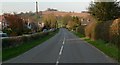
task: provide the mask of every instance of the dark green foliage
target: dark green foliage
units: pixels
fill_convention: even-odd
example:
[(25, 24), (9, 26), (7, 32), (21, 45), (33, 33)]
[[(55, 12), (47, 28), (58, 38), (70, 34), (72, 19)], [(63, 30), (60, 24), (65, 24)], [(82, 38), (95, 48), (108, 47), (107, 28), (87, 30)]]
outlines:
[[(88, 34), (87, 36), (91, 38), (92, 34), (94, 34), (94, 38), (95, 40), (97, 39), (101, 39), (107, 42), (109, 42), (113, 43), (118, 46), (119, 46), (120, 41), (118, 40), (120, 40), (120, 36), (119, 33), (120, 35), (119, 29), (120, 27), (118, 22), (120, 21), (120, 20), (117, 19), (118, 18), (120, 17), (120, 4), (119, 6), (120, 2), (112, 1), (114, 2), (95, 2), (90, 4), (89, 10), (90, 12), (98, 22), (94, 24), (91, 24), (86, 27), (86, 30), (91, 30), (86, 32), (86, 33), (90, 33), (90, 37)], [(116, 18), (118, 21), (115, 20)], [(113, 21), (114, 19), (116, 22)], [(100, 22), (101, 21), (103, 22)]]
[(5, 29), (1, 30), (9, 35), (13, 32), (11, 28), (3, 28)]
[(90, 12), (97, 20), (106, 21), (115, 19), (119, 17), (120, 17), (120, 9), (119, 2), (93, 2), (95, 3), (91, 3), (89, 8), (88, 8)]

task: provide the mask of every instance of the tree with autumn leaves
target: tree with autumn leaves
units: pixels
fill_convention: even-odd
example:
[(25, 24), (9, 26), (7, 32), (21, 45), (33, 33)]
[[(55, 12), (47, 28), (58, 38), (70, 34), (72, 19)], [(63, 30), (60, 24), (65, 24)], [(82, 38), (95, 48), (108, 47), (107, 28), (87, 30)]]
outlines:
[(11, 36), (21, 35), (23, 33), (24, 29), (23, 26), (24, 28), (23, 20), (19, 17), (17, 15), (13, 15), (7, 14), (5, 15), (4, 16), (4, 17), (8, 25), (8, 27), (4, 29), (3, 28), (3, 32), (9, 33), (7, 34)]
[(77, 30), (81, 25), (80, 18), (76, 16), (75, 16), (71, 17), (71, 18), (68, 22), (66, 26), (69, 30), (76, 31), (77, 31)]
[(44, 24), (44, 28), (47, 29), (53, 28), (57, 28), (58, 25), (56, 16), (53, 14), (48, 14), (43, 16), (42, 17), (42, 21)]

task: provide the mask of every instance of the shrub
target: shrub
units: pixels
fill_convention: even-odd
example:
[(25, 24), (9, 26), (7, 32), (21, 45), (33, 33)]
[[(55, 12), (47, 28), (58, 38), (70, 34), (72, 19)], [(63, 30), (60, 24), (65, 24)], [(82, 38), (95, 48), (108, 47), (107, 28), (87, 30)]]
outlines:
[(107, 42), (109, 42), (109, 31), (110, 25), (111, 25), (113, 21), (111, 19), (110, 21), (106, 21), (97, 23), (95, 30), (96, 29), (95, 33), (96, 31), (96, 35), (97, 39), (101, 39)]
[(107, 42), (110, 42), (118, 46), (120, 46), (120, 19), (117, 19), (113, 21), (111, 19), (111, 21), (97, 22), (93, 22), (89, 24), (89, 25), (85, 27), (85, 36), (91, 38), (92, 40), (96, 40), (101, 39)]
[(29, 35), (18, 36), (14, 37), (4, 38), (2, 40), (2, 46), (3, 50), (5, 48), (15, 47), (21, 44), (23, 44), (23, 42), (29, 42), (43, 37), (47, 35), (48, 35), (49, 32), (45, 33), (37, 33)]
[(110, 27), (110, 42), (115, 44), (119, 46), (120, 46), (120, 18), (115, 20), (114, 20), (111, 26)]
[[(7, 48), (11, 47), (14, 47), (18, 45), (19, 44), (21, 44), (22, 40), (22, 38), (20, 37), (9, 37), (11, 38), (6, 38), (2, 40), (2, 47), (4, 48), (5, 47), (9, 47)], [(16, 43), (17, 43), (17, 44), (16, 45)]]
[(83, 25), (79, 26), (77, 31), (75, 32), (79, 32), (84, 35), (85, 35), (85, 27), (87, 26), (81, 26)]
[(95, 35), (96, 37), (95, 32), (96, 22), (93, 22), (91, 23), (87, 26), (85, 28), (85, 36), (92, 39), (92, 40), (96, 40), (96, 39)]

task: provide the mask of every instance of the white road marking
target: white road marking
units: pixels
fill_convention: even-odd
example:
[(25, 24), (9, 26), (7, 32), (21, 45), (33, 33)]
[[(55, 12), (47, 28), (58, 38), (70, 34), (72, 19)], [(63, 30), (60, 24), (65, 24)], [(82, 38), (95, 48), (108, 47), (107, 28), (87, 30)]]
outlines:
[(64, 36), (63, 44), (64, 46), (65, 41), (65, 37)]
[(56, 65), (58, 65), (59, 61), (58, 62), (57, 60)]
[(60, 50), (58, 58), (56, 62), (56, 65), (60, 64), (59, 63), (59, 60), (63, 50), (65, 42), (65, 36), (61, 47)]
[(63, 44), (60, 50), (59, 55), (61, 55), (63, 50)]

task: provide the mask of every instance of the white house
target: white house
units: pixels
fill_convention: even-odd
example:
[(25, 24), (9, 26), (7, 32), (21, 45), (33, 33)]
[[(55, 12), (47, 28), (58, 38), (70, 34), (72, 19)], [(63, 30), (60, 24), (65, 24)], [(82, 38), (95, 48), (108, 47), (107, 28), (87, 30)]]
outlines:
[(30, 25), (30, 20), (28, 18), (27, 26), (30, 30), (32, 27), (31, 23)]
[(0, 16), (0, 30), (2, 30), (2, 16)]
[(0, 30), (2, 30), (2, 22), (0, 20)]

